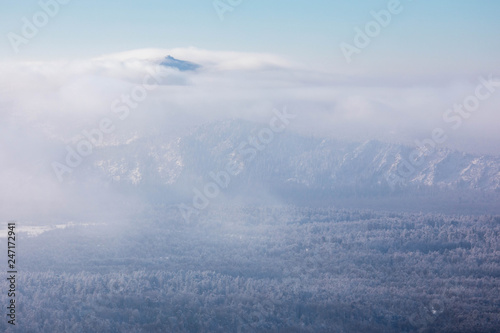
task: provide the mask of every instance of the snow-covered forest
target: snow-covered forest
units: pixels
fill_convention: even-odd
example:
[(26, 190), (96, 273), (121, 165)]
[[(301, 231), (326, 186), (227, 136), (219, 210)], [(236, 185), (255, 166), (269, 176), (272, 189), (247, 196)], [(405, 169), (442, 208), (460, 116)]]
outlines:
[[(176, 207), (157, 206), (146, 216), (138, 216), (124, 225), (108, 221), (94, 225), (76, 225), (47, 231), (34, 238), (22, 233), (19, 237), (18, 313), (19, 323), (26, 332), (340, 332), (493, 332), (500, 327), (499, 307), (500, 303), (500, 247), (498, 240), (500, 229), (500, 216), (474, 216), (385, 212), (289, 206), (246, 206), (216, 207), (186, 224)], [(0, 321), (1, 331), (14, 332), (4, 321)], [(2, 280), (2, 290), (7, 289), (7, 280)], [(6, 295), (1, 294), (0, 303), (5, 304)]]

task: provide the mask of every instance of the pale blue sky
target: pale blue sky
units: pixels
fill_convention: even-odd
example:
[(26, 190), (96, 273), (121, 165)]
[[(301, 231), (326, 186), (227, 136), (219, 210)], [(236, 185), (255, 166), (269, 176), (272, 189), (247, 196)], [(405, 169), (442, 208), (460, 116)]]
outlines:
[(381, 0), (360, 2), (323, 0), (314, 1), (272, 0), (245, 0), (232, 11), (226, 13), (224, 21), (220, 20), (210, 0), (147, 0), (143, 1), (123, 0), (72, 0), (69, 4), (61, 6), (60, 12), (26, 45), (21, 45), (19, 54), (14, 54), (7, 37), (7, 32), (21, 33), (22, 17), (31, 18), (40, 8), (37, 0), (15, 1), (0, 0), (2, 4), (0, 15), (0, 59), (23, 59), (38, 60), (88, 57), (140, 48), (169, 48), (194, 46), (203, 49), (277, 53), (304, 62), (311, 62), (332, 69), (342, 67), (357, 72), (383, 71), (396, 74), (443, 73), (462, 75), (491, 72), (500, 67), (500, 0), (471, 1), (420, 1), (401, 0), (403, 12), (393, 17), (391, 24), (383, 30), (361, 54), (355, 55), (353, 63), (347, 65), (339, 47), (340, 42), (352, 43), (355, 34), (354, 27), (362, 27), (371, 20), (370, 11), (385, 9), (389, 1)]

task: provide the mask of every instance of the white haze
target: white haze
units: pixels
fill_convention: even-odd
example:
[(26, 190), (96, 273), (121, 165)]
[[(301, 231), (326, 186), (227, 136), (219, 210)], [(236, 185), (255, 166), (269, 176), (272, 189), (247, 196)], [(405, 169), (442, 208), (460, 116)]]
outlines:
[(184, 134), (203, 122), (229, 118), (238, 118), (267, 123), (274, 108), (285, 108), (298, 116), (288, 129), (308, 135), (326, 136), (352, 141), (362, 141), (375, 138), (384, 141), (411, 144), (416, 139), (427, 139), (435, 127), (443, 127), (450, 138), (443, 145), (471, 152), (497, 154), (500, 147), (499, 116), (500, 90), (481, 104), (480, 108), (456, 130), (442, 120), (445, 111), (471, 94), (479, 83), (479, 75), (465, 80), (444, 80), (379, 77), (345, 76), (343, 69), (318, 71), (313, 64), (298, 64), (273, 55), (209, 51), (190, 48), (167, 50), (142, 50), (103, 56), (97, 58), (55, 62), (5, 62), (0, 64), (0, 182), (2, 188), (0, 196), (2, 219), (54, 216), (71, 219), (74, 215), (122, 204), (127, 198), (117, 193), (98, 191), (90, 184), (83, 188), (66, 183), (60, 184), (51, 169), (51, 162), (64, 156), (66, 144), (75, 141), (82, 131), (96, 128), (103, 117), (112, 117), (111, 103), (124, 94), (129, 94), (134, 86), (141, 83), (148, 70), (167, 55), (202, 65), (199, 70), (181, 72), (175, 69), (164, 68), (167, 74), (161, 85), (133, 110), (126, 120), (116, 123), (116, 131), (105, 137), (105, 145), (124, 143), (141, 137), (159, 134), (175, 136)]

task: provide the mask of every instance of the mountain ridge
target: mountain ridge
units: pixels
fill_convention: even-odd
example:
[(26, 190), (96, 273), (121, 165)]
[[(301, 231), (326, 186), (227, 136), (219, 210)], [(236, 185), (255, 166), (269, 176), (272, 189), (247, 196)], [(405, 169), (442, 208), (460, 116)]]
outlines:
[[(91, 164), (85, 169), (97, 174), (109, 183), (137, 187), (146, 185), (165, 187), (193, 186), (209, 181), (208, 173), (221, 171), (228, 162), (238, 163), (241, 170), (234, 178), (234, 183), (264, 183), (271, 187), (297, 187), (312, 190), (360, 191), (391, 192), (396, 189), (430, 188), (490, 191), (497, 193), (500, 189), (500, 157), (488, 155), (476, 155), (439, 147), (433, 154), (423, 157), (423, 164), (405, 177), (400, 176), (397, 183), (391, 183), (391, 177), (401, 169), (414, 147), (372, 140), (360, 143), (340, 141), (328, 138), (307, 137), (288, 132), (279, 133), (261, 150), (255, 149), (254, 158), (246, 157), (238, 147), (256, 134), (262, 125), (255, 123), (234, 119), (203, 124), (188, 135), (166, 139), (160, 136), (137, 139), (129, 144), (98, 148), (91, 158)], [(247, 145), (248, 149), (253, 149), (251, 145)]]

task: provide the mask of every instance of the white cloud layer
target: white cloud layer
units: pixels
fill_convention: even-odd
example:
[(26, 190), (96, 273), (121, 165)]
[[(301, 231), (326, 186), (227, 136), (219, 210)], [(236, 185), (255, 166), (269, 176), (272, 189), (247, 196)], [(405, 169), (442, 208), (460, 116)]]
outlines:
[[(500, 134), (498, 130), (500, 98), (500, 88), (487, 99), (454, 131), (443, 119), (444, 112), (474, 92), (479, 82), (479, 77), (475, 80), (440, 82), (408, 79), (351, 77), (307, 69), (314, 67), (307, 64), (297, 64), (274, 55), (230, 52), (217, 52), (190, 48), (166, 50), (147, 49), (67, 62), (0, 62), (0, 157), (3, 162), (0, 168), (0, 178), (3, 188), (0, 195), (1, 209), (7, 215), (21, 212), (23, 207), (45, 208), (67, 202), (68, 190), (60, 188), (50, 170), (50, 163), (64, 153), (64, 145), (77, 140), (82, 131), (97, 127), (103, 118), (113, 118), (117, 130), (104, 139), (104, 144), (119, 144), (140, 137), (158, 134), (176, 136), (204, 122), (227, 118), (240, 118), (264, 122), (269, 119), (272, 109), (285, 106), (299, 117), (290, 129), (310, 135), (318, 135), (358, 141), (374, 138), (390, 142), (411, 143), (416, 139), (428, 138), (435, 127), (442, 127), (450, 137), (446, 145), (469, 151), (496, 153), (500, 150)], [(167, 55), (202, 65), (198, 71), (181, 71), (171, 68), (162, 69), (160, 84), (135, 106), (125, 120), (119, 121), (119, 113), (113, 112), (113, 103), (117, 101), (123, 106), (123, 98), (134, 91)], [(82, 197), (81, 191), (74, 191), (74, 197)]]

